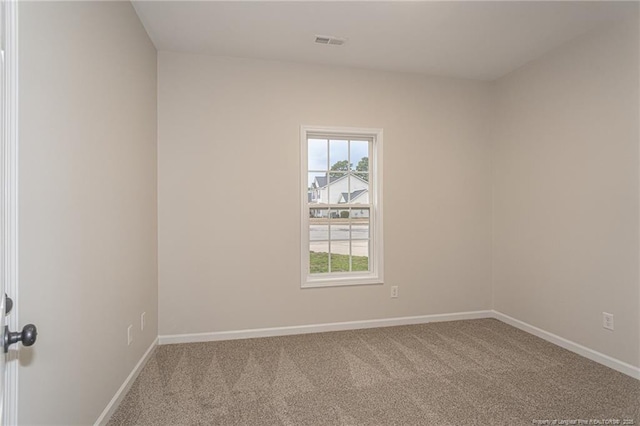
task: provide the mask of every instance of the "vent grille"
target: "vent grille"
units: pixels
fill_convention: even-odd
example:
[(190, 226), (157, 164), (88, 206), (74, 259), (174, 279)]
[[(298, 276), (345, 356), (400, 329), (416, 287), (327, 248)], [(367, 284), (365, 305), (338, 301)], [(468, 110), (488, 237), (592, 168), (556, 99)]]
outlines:
[(315, 38), (315, 43), (322, 44), (335, 45), (339, 46), (344, 44), (346, 41), (346, 39), (340, 38), (333, 36), (328, 36), (316, 35)]

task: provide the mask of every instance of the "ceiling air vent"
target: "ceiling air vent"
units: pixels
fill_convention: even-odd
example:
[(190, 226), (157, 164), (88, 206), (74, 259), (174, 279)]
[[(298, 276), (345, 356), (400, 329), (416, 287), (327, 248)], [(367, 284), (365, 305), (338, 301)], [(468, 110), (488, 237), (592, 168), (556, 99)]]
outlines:
[(346, 41), (346, 39), (336, 37), (332, 36), (326, 36), (316, 35), (315, 42), (319, 44), (339, 45), (343, 45)]

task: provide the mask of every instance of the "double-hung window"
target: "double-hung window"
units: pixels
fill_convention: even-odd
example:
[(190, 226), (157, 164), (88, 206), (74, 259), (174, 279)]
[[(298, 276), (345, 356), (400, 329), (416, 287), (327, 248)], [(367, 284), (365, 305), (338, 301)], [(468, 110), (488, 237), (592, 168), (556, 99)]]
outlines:
[(378, 284), (383, 282), (382, 229), (382, 129), (334, 128), (301, 126), (302, 201), (302, 287), (313, 287), (362, 284)]

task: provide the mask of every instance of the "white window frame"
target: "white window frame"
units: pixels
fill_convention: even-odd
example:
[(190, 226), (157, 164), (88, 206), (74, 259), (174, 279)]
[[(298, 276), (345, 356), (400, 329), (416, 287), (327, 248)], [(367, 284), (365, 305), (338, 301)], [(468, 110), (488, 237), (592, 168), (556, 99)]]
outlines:
[[(309, 288), (360, 285), (383, 284), (383, 216), (382, 189), (383, 129), (372, 128), (330, 127), (302, 125), (300, 129), (301, 163), (301, 266), (301, 288)], [(369, 176), (372, 190), (369, 191), (370, 205), (369, 233), (370, 243), (369, 262), (370, 270), (359, 272), (341, 272), (321, 274), (311, 274), (309, 268), (310, 264), (309, 255), (310, 240), (309, 229), (308, 174), (308, 138), (309, 136), (320, 135), (324, 137), (334, 136), (338, 138), (372, 138), (372, 143), (369, 159)], [(314, 207), (323, 207), (332, 205), (314, 205)]]

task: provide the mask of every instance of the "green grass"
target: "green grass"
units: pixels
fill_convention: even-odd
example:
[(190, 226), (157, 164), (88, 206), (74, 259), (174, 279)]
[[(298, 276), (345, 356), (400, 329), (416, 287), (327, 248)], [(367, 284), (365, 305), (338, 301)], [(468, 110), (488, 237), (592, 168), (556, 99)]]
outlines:
[[(328, 253), (324, 252), (318, 252), (310, 251), (310, 271), (312, 274), (329, 272), (328, 269)], [(335, 254), (334, 252), (331, 256), (331, 272), (349, 272), (349, 255)], [(368, 257), (364, 256), (352, 256), (352, 271), (368, 271)]]

